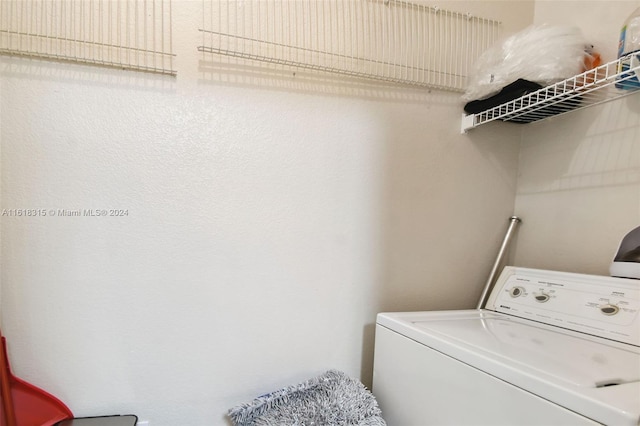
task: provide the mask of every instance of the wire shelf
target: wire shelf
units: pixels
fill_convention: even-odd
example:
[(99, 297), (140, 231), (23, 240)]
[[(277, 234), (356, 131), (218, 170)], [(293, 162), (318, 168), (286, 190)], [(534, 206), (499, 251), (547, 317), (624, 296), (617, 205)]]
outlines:
[(51, 60), (66, 61), (164, 74), (175, 75), (171, 28), (172, 10), (171, 0), (0, 0), (0, 54), (23, 56)]
[(316, 70), (383, 81), (463, 92), (470, 64), (500, 36), (501, 22), (403, 1), (391, 0), (203, 0), (202, 43), (197, 49), (202, 52), (300, 68)]
[(629, 65), (636, 52), (554, 84), (482, 112), (463, 116), (462, 127), (462, 132), (496, 120), (507, 121), (519, 123), (528, 123), (538, 121), (584, 108), (600, 104), (635, 93), (640, 89), (640, 83), (638, 79), (640, 72), (640, 65)]

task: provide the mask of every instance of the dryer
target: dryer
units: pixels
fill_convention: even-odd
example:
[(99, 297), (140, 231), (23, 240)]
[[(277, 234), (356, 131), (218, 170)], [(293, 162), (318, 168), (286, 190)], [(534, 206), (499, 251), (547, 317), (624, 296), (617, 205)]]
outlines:
[(388, 426), (467, 425), (593, 425), (638, 426), (640, 422), (640, 281), (636, 280), (512, 267), (506, 267), (494, 286), (485, 308), (476, 310), (390, 313), (378, 314), (376, 324), (373, 390)]

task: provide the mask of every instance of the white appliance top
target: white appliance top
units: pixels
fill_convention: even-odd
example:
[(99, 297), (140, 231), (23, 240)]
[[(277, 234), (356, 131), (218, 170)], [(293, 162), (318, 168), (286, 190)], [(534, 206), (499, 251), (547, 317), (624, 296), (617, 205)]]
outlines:
[(495, 284), (487, 303), (487, 309), (585, 333), (630, 344), (640, 347), (640, 280), (549, 271), (510, 267), (506, 267)]
[(378, 314), (377, 324), (399, 333), (421, 344), (436, 350), (537, 395), (604, 424), (640, 425), (640, 321), (638, 314), (640, 299), (640, 282), (634, 280), (506, 267), (493, 289), (486, 309), (480, 310), (391, 313)]

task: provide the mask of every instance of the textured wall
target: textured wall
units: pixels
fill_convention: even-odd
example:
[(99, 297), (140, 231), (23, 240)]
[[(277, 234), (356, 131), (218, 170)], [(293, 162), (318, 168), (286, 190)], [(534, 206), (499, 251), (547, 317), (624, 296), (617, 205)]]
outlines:
[[(620, 100), (574, 113), (545, 122), (530, 125), (525, 128), (521, 145), (516, 211), (526, 221), (519, 233), (515, 258), (517, 265), (608, 275), (610, 263), (622, 238), (626, 233), (640, 224), (640, 97), (636, 94)], [(536, 22), (564, 23), (579, 26), (585, 35), (603, 55), (603, 60), (607, 62), (615, 59), (620, 28), (625, 19), (640, 3), (636, 1), (608, 2), (536, 2)]]
[[(206, 426), (224, 424), (226, 408), (333, 367), (370, 382), (375, 313), (386, 310), (469, 308), (475, 304), (513, 209), (520, 128), (491, 125), (467, 135), (459, 135), (461, 106), (458, 95), (307, 76), (282, 70), (268, 76), (246, 67), (212, 63), (196, 54), (199, 0), (174, 4), (178, 79), (104, 69), (4, 57), (0, 59), (2, 208), (56, 210), (45, 217), (2, 217), (2, 323), (16, 374), (64, 399), (78, 416), (133, 412), (153, 426)], [(486, 13), (508, 22), (507, 29), (523, 25), (531, 19), (520, 3), (486, 2)], [(61, 216), (59, 210), (125, 209), (129, 214), (117, 217)]]

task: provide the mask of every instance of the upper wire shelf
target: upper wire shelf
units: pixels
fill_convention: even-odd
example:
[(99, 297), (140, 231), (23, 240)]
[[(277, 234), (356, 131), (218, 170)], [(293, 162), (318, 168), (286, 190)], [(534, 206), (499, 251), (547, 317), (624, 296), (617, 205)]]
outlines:
[(268, 63), (403, 84), (463, 92), (470, 66), (482, 52), (495, 42), (500, 35), (501, 23), (497, 21), (400, 0), (203, 0), (202, 43), (197, 49), (202, 52)]
[(175, 75), (171, 22), (172, 18), (172, 5), (170, 0), (0, 0), (0, 54), (31, 57), (41, 59), (72, 62), (171, 75)]
[(629, 66), (631, 59), (637, 52), (625, 56), (582, 73), (505, 103), (476, 114), (463, 115), (461, 128), (463, 132), (495, 120), (508, 121), (519, 123), (528, 123), (545, 119), (580, 109), (600, 104), (635, 93), (640, 89), (640, 64)]

